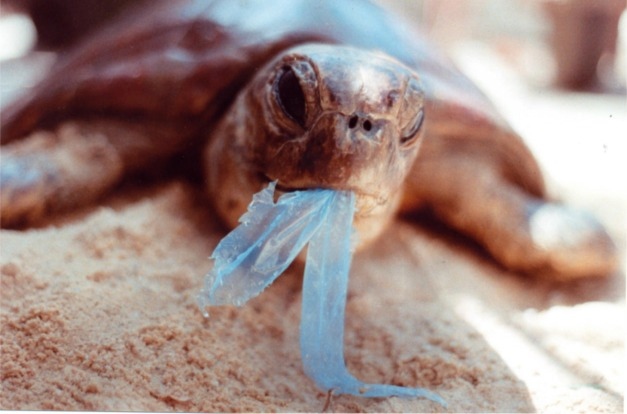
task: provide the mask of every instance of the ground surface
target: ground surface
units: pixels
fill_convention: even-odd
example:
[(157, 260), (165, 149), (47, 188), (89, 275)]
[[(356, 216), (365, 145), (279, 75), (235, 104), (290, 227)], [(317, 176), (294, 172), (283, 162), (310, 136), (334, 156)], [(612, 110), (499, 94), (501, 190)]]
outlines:
[[(325, 397), (302, 372), (298, 342), (302, 266), (295, 265), (263, 294), (242, 308), (213, 309), (210, 319), (203, 318), (194, 300), (211, 265), (207, 257), (225, 232), (197, 190), (185, 182), (173, 181), (141, 189), (129, 188), (77, 213), (55, 219), (40, 229), (0, 232), (1, 249), (0, 266), (0, 409), (247, 411), (321, 411)], [(478, 70), (476, 64), (491, 58), (478, 50), (460, 59), (483, 85), (488, 88), (517, 128), (524, 132), (547, 172), (553, 194), (594, 211), (609, 228), (621, 251), (622, 271), (608, 278), (561, 285), (503, 271), (481, 252), (454, 237), (403, 220), (397, 221), (378, 243), (355, 258), (351, 274), (346, 327), (346, 355), (349, 369), (362, 380), (426, 387), (441, 394), (449, 403), (448, 412), (623, 412), (624, 393), (625, 286), (624, 282), (625, 200), (618, 178), (623, 175), (625, 112), (624, 98), (566, 94), (513, 86), (517, 81), (492, 63), (490, 71)], [(441, 407), (424, 400), (381, 399), (369, 400), (344, 396), (333, 398), (332, 411), (443, 411)]]
[[(223, 233), (211, 213), (187, 184), (175, 183), (111, 198), (105, 205), (88, 210), (48, 228), (23, 232), (3, 231), (1, 268), (2, 300), (0, 317), (2, 364), (2, 389), (0, 407), (7, 409), (165, 410), (216, 411), (316, 411), (322, 409), (324, 397), (302, 373), (298, 348), (301, 266), (296, 266), (246, 307), (217, 309), (205, 321), (194, 303), (209, 263), (206, 257)], [(476, 251), (399, 220), (377, 245), (355, 258), (348, 304), (346, 350), (349, 368), (362, 379), (428, 387), (448, 399), (450, 411), (592, 411), (621, 412), (624, 306), (611, 281), (554, 286), (503, 272)], [(442, 409), (425, 400), (366, 400), (350, 397), (337, 397), (332, 408), (339, 411), (437, 411)]]

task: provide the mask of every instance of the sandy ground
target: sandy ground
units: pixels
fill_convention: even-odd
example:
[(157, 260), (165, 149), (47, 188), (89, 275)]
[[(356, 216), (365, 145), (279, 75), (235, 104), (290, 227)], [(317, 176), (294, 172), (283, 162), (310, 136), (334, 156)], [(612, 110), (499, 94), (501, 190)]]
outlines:
[[(326, 398), (302, 372), (298, 347), (298, 331), (302, 266), (295, 265), (269, 289), (244, 307), (213, 309), (210, 319), (203, 319), (194, 301), (209, 265), (207, 256), (223, 233), (214, 216), (192, 187), (179, 182), (114, 196), (101, 205), (64, 218), (43, 229), (23, 232), (3, 231), (1, 266), (2, 300), (0, 317), (2, 365), (2, 409), (246, 411), (320, 411)], [(452, 239), (399, 220), (375, 246), (355, 258), (348, 302), (346, 350), (349, 369), (364, 380), (428, 387), (448, 400), (450, 412), (518, 412), (541, 411), (622, 412), (622, 375), (624, 308), (613, 280), (584, 282), (560, 287), (503, 272), (484, 255)], [(333, 399), (333, 411), (441, 411), (441, 407), (424, 400), (381, 399), (371, 400), (342, 396)]]
[[(95, 205), (27, 231), (1, 231), (0, 280), (0, 409), (24, 409), (182, 411), (320, 411), (327, 397), (302, 372), (298, 343), (302, 265), (294, 265), (260, 296), (241, 308), (215, 308), (205, 320), (194, 302), (205, 274), (210, 268), (209, 254), (225, 232), (198, 190), (185, 182), (172, 181), (141, 188), (129, 187)], [(411, 221), (398, 220), (375, 245), (354, 258), (347, 309), (345, 349), (348, 367), (361, 380), (427, 387), (443, 396), (450, 403), (446, 410), (426, 400), (382, 399), (367, 400), (348, 396), (335, 397), (330, 408), (335, 411), (568, 412), (622, 412), (624, 400), (625, 263), (625, 200), (618, 179), (625, 148), (619, 139), (625, 127), (624, 100), (503, 88), (511, 82), (490, 72), (485, 86), (491, 89), (516, 127), (526, 132), (548, 175), (553, 194), (596, 212), (613, 234), (622, 255), (622, 271), (608, 278), (561, 285), (504, 271), (478, 250), (450, 234), (444, 234)]]

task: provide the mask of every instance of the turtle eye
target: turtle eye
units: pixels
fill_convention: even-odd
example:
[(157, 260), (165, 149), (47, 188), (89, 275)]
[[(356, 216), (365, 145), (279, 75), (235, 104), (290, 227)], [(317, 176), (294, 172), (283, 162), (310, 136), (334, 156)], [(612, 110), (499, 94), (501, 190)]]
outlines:
[(422, 127), (425, 115), (424, 112), (424, 93), (418, 78), (413, 77), (409, 79), (404, 92), (403, 101), (401, 105), (400, 116), (399, 122), (401, 127), (400, 132), (400, 143), (402, 147), (407, 148), (419, 140), (421, 127)]
[(413, 142), (415, 138), (419, 135), (418, 133), (421, 128), (424, 120), (424, 112), (421, 108), (417, 114), (413, 121), (408, 124), (401, 132), (400, 144), (406, 146)]
[(290, 67), (286, 67), (278, 80), (276, 84), (276, 94), (279, 105), (284, 113), (291, 119), (304, 128), (305, 122), (306, 109), (305, 96), (298, 78), (294, 72)]

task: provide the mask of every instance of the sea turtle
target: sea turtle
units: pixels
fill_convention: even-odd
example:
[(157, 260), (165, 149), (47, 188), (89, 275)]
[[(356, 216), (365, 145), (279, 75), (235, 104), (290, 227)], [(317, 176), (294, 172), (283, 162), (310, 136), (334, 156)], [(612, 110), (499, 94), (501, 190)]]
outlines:
[(516, 271), (549, 273), (565, 278), (609, 274), (617, 263), (612, 242), (598, 221), (584, 213), (547, 199), (540, 169), (527, 147), (477, 87), (406, 22), (374, 4), (361, 0), (244, 0), (163, 1), (123, 17), (64, 55), (32, 93), (2, 111), (1, 215), (3, 227), (25, 226), (51, 213), (93, 202), (130, 174), (157, 168), (176, 158), (180, 164), (203, 165), (208, 193), (223, 221), (233, 227), (254, 194), (274, 179), (280, 191), (317, 187), (353, 190), (357, 196), (356, 224), (362, 246), (379, 235), (394, 213), (427, 210), (447, 225), (477, 241), (502, 265)]

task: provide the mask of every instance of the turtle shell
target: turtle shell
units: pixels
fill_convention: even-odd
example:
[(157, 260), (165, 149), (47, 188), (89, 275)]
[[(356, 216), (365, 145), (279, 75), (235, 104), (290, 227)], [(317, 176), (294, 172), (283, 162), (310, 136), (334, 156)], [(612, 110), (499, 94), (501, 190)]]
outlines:
[(202, 137), (201, 131), (212, 127), (256, 70), (282, 50), (306, 42), (318, 42), (344, 44), (387, 53), (414, 69), (420, 76), (427, 94), (425, 141), (419, 159), (448, 156), (450, 152), (458, 152), (481, 162), (489, 161), (504, 177), (534, 195), (543, 195), (543, 183), (537, 164), (518, 136), (513, 133), (484, 95), (414, 28), (396, 16), (367, 1), (361, 0), (332, 1), (276, 0), (272, 2), (255, 0), (242, 1), (216, 0), (212, 1), (167, 1), (150, 8), (137, 10), (98, 34), (62, 58), (34, 93), (3, 111), (1, 140), (3, 145), (39, 128), (50, 128), (66, 119), (103, 117), (162, 125), (179, 130), (176, 143), (154, 142), (168, 153), (170, 147), (185, 148)]

